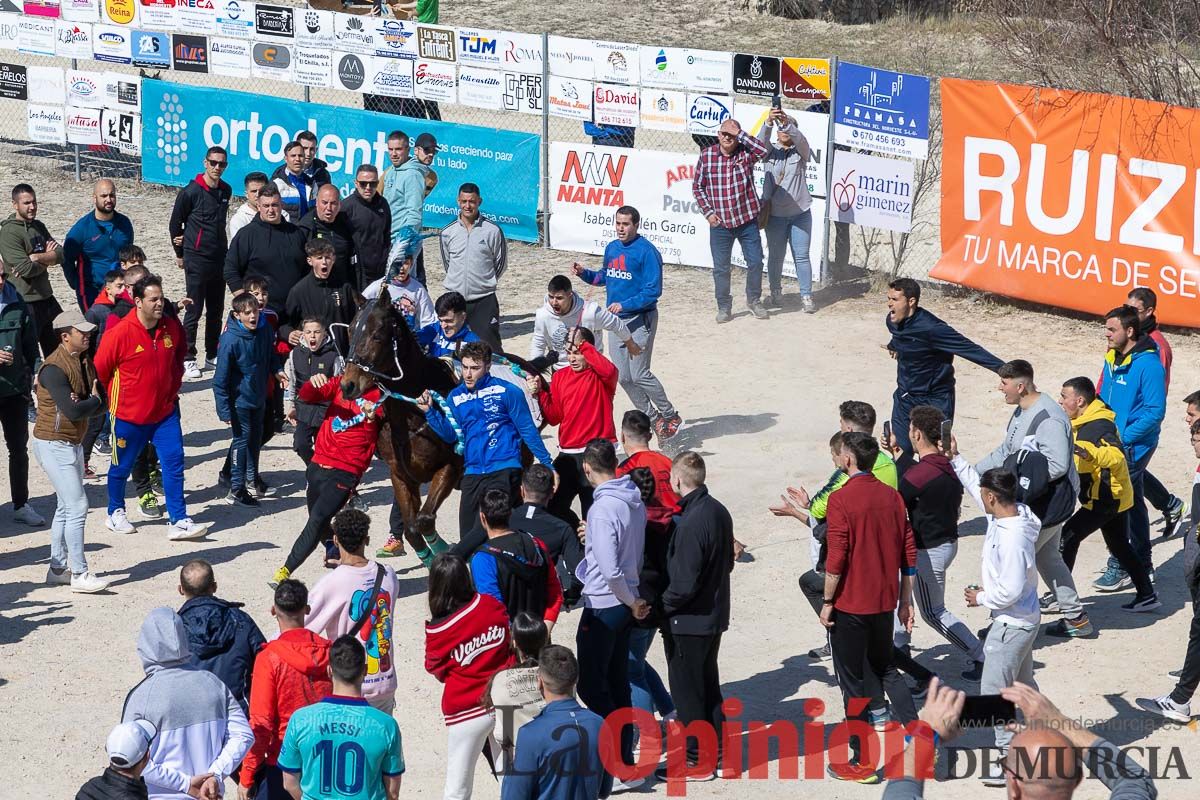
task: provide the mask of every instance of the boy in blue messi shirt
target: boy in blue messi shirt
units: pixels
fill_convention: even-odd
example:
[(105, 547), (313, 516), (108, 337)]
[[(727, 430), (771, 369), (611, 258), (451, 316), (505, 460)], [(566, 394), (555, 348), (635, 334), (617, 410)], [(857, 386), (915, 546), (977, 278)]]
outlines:
[(574, 273), (591, 285), (606, 286), (608, 310), (625, 322), (640, 350), (637, 355), (631, 355), (614, 332), (610, 332), (608, 352), (618, 369), (620, 384), (636, 407), (650, 417), (655, 433), (661, 442), (675, 435), (683, 421), (670, 401), (660, 381), (650, 370), (658, 318), (657, 303), (662, 291), (662, 256), (654, 245), (639, 235), (640, 213), (633, 206), (622, 206), (614, 213), (614, 225), (618, 238), (609, 243), (604, 254), (604, 270), (590, 271), (577, 262), (572, 266)]
[(399, 726), (392, 716), (374, 708), (362, 697), (362, 685), (367, 669), (365, 650), (354, 634), (345, 634), (334, 641), (329, 652), (329, 670), (334, 692), (319, 702), (297, 709), (288, 722), (277, 764), (283, 775), (283, 787), (293, 797), (357, 800), (397, 800), (405, 767)]
[(435, 312), (439, 321), (425, 326), (416, 333), (418, 342), (427, 352), (429, 356), (439, 358), (448, 355), (456, 359), (460, 359), (459, 350), (467, 343), (480, 341), (479, 337), (466, 325), (466, 300), (459, 292), (451, 291), (440, 296), (435, 303)]

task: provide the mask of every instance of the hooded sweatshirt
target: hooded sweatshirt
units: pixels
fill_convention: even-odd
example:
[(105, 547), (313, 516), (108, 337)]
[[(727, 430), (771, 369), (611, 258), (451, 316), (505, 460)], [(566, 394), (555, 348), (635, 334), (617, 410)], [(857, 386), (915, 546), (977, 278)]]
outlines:
[(0, 223), (0, 259), (5, 265), (8, 277), (7, 282), (11, 283), (27, 303), (54, 298), (46, 265), (37, 263), (30, 259), (30, 254), (45, 252), (47, 243), (54, 240), (41, 220), (36, 219), (28, 223), (14, 213)]
[(332, 222), (326, 222), (318, 218), (315, 207), (297, 222), (297, 227), (306, 233), (306, 242), (314, 240), (327, 241), (334, 247), (335, 260), (329, 281), (339, 284), (357, 281), (357, 273), (354, 234), (346, 214), (339, 212)]
[(254, 662), (253, 685), (250, 695), (249, 721), (254, 734), (254, 743), (242, 764), (239, 783), (248, 790), (253, 784), (255, 774), (263, 764), (276, 764), (286, 729), (293, 712), (300, 708), (317, 702), (334, 691), (328, 671), (330, 641), (304, 628), (294, 628), (282, 632), (279, 637), (265, 645)]
[(1133, 491), (1127, 462), (1113, 411), (1097, 398), (1076, 418), (1071, 421), (1076, 447), (1086, 452), (1089, 456), (1086, 460), (1077, 454), (1073, 457), (1080, 477), (1079, 499), (1083, 507), (1101, 512), (1109, 511), (1116, 513), (1127, 511), (1133, 504)]
[(431, 171), (430, 167), (423, 165), (413, 157), (397, 168), (387, 170), (383, 180), (383, 194), (391, 210), (391, 238), (394, 242), (404, 227), (411, 227), (419, 230), (422, 225), (426, 175)]
[[(993, 621), (1023, 628), (1036, 627), (1040, 622), (1040, 609), (1037, 595), (1038, 577), (1035, 558), (1036, 544), (1041, 526), (1041, 520), (1024, 504), (1017, 504), (1017, 516), (998, 519), (985, 513), (988, 524), (982, 555), (982, 589), (977, 598), (978, 604), (990, 610)], [(978, 472), (959, 454), (951, 462), (960, 481), (979, 507), (983, 509)]]
[[(363, 566), (340, 565), (317, 582), (309, 596), (310, 611), (305, 621), (306, 628), (332, 641), (348, 633), (354, 634), (364, 646), (367, 658), (367, 671), (362, 687), (363, 696), (369, 698), (391, 695), (396, 692), (397, 680), (395, 671), (396, 657), (393, 644), (394, 612), (399, 590), (396, 574), (390, 566), (369, 561)], [(383, 575), (373, 608), (369, 612), (366, 607), (382, 565)], [(361, 620), (358, 626), (353, 625), (356, 618)]]
[(642, 564), (646, 523), (646, 511), (638, 488), (627, 475), (607, 481), (595, 488), (592, 503), (587, 515), (587, 534), (583, 558), (576, 570), (576, 577), (584, 584), (583, 596), (586, 608), (610, 608), (623, 604), (631, 606), (638, 597), (637, 591)]
[(276, 336), (274, 331), (262, 313), (254, 330), (247, 329), (240, 320), (231, 317), (225, 330), (221, 335), (216, 369), (212, 381), (212, 386), (218, 417), (223, 422), (230, 422), (236, 409), (262, 409), (267, 401), (267, 384), (272, 375), (280, 371), (279, 359), (274, 346)]
[(376, 404), (374, 413), (340, 431), (333, 431), (332, 421), (339, 418), (348, 422), (365, 413), (357, 402), (346, 400), (341, 393), (339, 380), (330, 380), (318, 389), (310, 382), (302, 384), (297, 391), (298, 400), (306, 403), (327, 405), (326, 411), (315, 439), (314, 463), (324, 467), (341, 470), (360, 478), (370, 465), (377, 443), (381, 417), (384, 411), (383, 398), (377, 386), (369, 389), (361, 399)]
[(1009, 456), (1021, 449), (1035, 449), (1047, 459), (1050, 480), (1056, 481), (1065, 477), (1070, 483), (1073, 493), (1078, 492), (1079, 480), (1072, 455), (1071, 421), (1059, 405), (1049, 394), (1042, 392), (1030, 408), (1015, 407), (1006, 428), (1005, 439), (993, 451), (976, 465), (975, 470), (981, 474), (992, 468), (1002, 467)]
[(212, 773), (221, 782), (233, 772), (253, 743), (254, 737), (245, 714), (235, 697), (216, 675), (193, 666), (184, 622), (171, 608), (160, 607), (151, 611), (142, 626), (137, 649), (147, 677), (130, 692), (124, 703), (122, 723), (144, 718), (153, 724), (159, 733), (149, 747), (149, 761), (143, 773), (151, 800), (187, 800), (189, 781), (193, 775)]
[(178, 612), (187, 630), (188, 644), (197, 666), (214, 674), (228, 687), (243, 708), (247, 707), (251, 675), (257, 652), (267, 641), (249, 615), (242, 610), (243, 604), (223, 600), (213, 596), (202, 596), (189, 599)]
[(240, 293), (246, 276), (258, 275), (268, 279), (270, 292), (268, 304), (279, 313), (284, 313), (287, 296), (292, 288), (308, 271), (304, 251), (305, 233), (289, 221), (281, 221), (276, 225), (272, 225), (257, 217), (240, 230), (231, 243), (224, 264), (224, 278), (229, 289), (235, 294)]
[[(425, 287), (410, 273), (407, 280), (401, 282), (397, 276), (386, 284), (394, 306), (398, 303), (407, 296), (417, 309), (417, 331), (438, 323), (438, 318), (429, 294)], [(364, 299), (373, 300), (377, 298), (383, 284), (383, 278), (381, 277), (368, 284), (363, 292)], [(468, 330), (464, 324), (464, 331)]]
[(537, 399), (546, 422), (559, 427), (559, 443), (561, 452), (582, 452), (590, 440), (601, 438), (616, 442), (613, 414), (613, 403), (618, 381), (618, 368), (586, 341), (579, 346), (588, 367), (578, 372), (569, 367), (555, 371), (547, 390), (537, 393)]
[(567, 366), (566, 341), (569, 330), (575, 327), (584, 327), (596, 333), (596, 350), (603, 353), (604, 338), (599, 331), (611, 331), (621, 342), (628, 342), (632, 337), (627, 325), (622, 319), (594, 301), (585, 301), (578, 292), (574, 292), (571, 308), (564, 314), (557, 314), (551, 306), (548, 299), (536, 313), (529, 353), (530, 360), (541, 356), (552, 350), (558, 353), (558, 367)]
[(926, 309), (918, 308), (913, 315), (897, 324), (885, 316), (885, 322), (891, 338), (887, 348), (895, 353), (897, 368), (897, 397), (908, 395), (919, 397), (953, 394), (955, 384), (953, 358), (957, 355), (994, 372), (1003, 365), (1003, 361), (968, 339)]
[(338, 282), (335, 269), (326, 279), (319, 278), (312, 272), (300, 279), (288, 293), (280, 332), (282, 337), (288, 338), (292, 331), (301, 330), (304, 318), (313, 317), (322, 320), (328, 331), (334, 323), (345, 324), (352, 322), (358, 309), (355, 299), (355, 288), (347, 282)]
[(1097, 388), (1098, 395), (1115, 413), (1117, 426), (1127, 453), (1133, 461), (1140, 460), (1158, 445), (1161, 424), (1165, 416), (1165, 373), (1154, 341), (1149, 337), (1141, 337), (1128, 354), (1119, 355), (1111, 348), (1106, 354)]
[(604, 257), (604, 269), (599, 271), (584, 270), (581, 276), (584, 281), (592, 285), (606, 285), (608, 304), (618, 303), (622, 306), (618, 316), (625, 321), (655, 309), (662, 290), (662, 255), (650, 241), (639, 235), (627, 244), (616, 238), (606, 246)]
[(222, 180), (216, 188), (209, 187), (202, 172), (177, 194), (169, 223), (169, 231), (172, 238), (183, 236), (182, 245), (174, 247), (177, 257), (183, 257), (189, 263), (203, 262), (207, 269), (219, 269), (225, 257), (228, 244), (226, 236), (226, 219), (233, 189)]
[(916, 548), (927, 549), (958, 540), (957, 524), (960, 513), (963, 489), (948, 458), (939, 452), (922, 455), (918, 463), (913, 461), (911, 454), (903, 453), (896, 465), (900, 473), (899, 491), (905, 502), (912, 525)]

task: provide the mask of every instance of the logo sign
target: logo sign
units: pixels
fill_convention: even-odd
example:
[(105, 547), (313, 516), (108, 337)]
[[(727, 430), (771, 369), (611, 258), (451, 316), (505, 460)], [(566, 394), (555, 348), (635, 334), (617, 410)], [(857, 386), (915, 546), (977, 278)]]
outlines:
[(29, 96), (36, 98), (44, 103), (61, 105), (65, 103), (66, 89), (63, 70), (57, 67), (37, 66), (27, 66), (27, 70)]
[(683, 69), (685, 88), (694, 93), (712, 93), (727, 94), (732, 92), (732, 67), (733, 55), (727, 52), (687, 49), (685, 59), (685, 65)]
[[(60, 15), (62, 19), (71, 21), (96, 22), (99, 18), (99, 7), (98, 0), (61, 0)], [(0, 5), (0, 11), (6, 10)]]
[(548, 93), (549, 113), (554, 116), (583, 121), (591, 121), (592, 114), (593, 85), (591, 81), (551, 75)]
[(417, 55), (416, 27), (411, 23), (393, 19), (372, 20), (372, 39), (375, 55), (386, 57), (397, 57), (415, 59)]
[(836, 151), (828, 210), (829, 218), (836, 222), (844, 222), (905, 233), (911, 230), (913, 182), (913, 162), (840, 150)]
[(854, 148), (907, 157), (923, 159), (928, 155), (930, 80), (925, 77), (862, 66), (848, 62), (839, 62), (834, 103), (834, 142)]
[(830, 99), (830, 64), (828, 59), (808, 58), (784, 58), (781, 64), (781, 92), (784, 97), (809, 101), (820, 101)]
[(102, 144), (101, 131), (101, 110), (97, 108), (82, 108), (67, 106), (66, 111), (66, 134), (68, 143), (84, 145), (95, 145)]
[(94, 28), (93, 35), (93, 58), (98, 61), (127, 64), (131, 62), (131, 34), (129, 30), (117, 27), (97, 24)]
[(340, 50), (367, 55), (371, 55), (375, 51), (373, 24), (369, 27), (370, 19), (362, 16), (342, 13), (334, 13), (334, 27), (335, 47)]
[(638, 126), (639, 94), (637, 87), (622, 87), (596, 83), (594, 87), (594, 97), (593, 102), (594, 120), (597, 124), (633, 127)]
[(670, 89), (682, 89), (686, 88), (685, 75), (688, 51), (683, 48), (673, 48), (642, 46), (640, 52), (640, 84), (644, 87), (650, 87)]
[(329, 50), (334, 47), (334, 16), (332, 12), (313, 9), (309, 8), (302, 11), (296, 33), (297, 44), (304, 47)]
[(23, 7), (24, 13), (31, 16), (37, 16), (49, 18), (56, 18), (60, 16), (60, 9), (59, 0), (25, 0)]
[(92, 41), (92, 25), (85, 22), (73, 22), (60, 19), (56, 21), (56, 55), (61, 57), (88, 60), (92, 59), (93, 52)]
[(153, 31), (133, 30), (132, 35), (132, 63), (136, 66), (144, 68), (170, 67), (171, 46), (168, 34)]
[(140, 6), (140, 13), (139, 24), (147, 28), (159, 29), (169, 31), (176, 27), (176, 0), (139, 0)]
[[(784, 107), (785, 112), (795, 121), (800, 133), (808, 143), (809, 156), (806, 162), (806, 178), (809, 191), (815, 197), (824, 197), (826, 193), (829, 163), (826, 157), (830, 118), (829, 114), (810, 111), (798, 111)], [(756, 134), (762, 127), (772, 109), (770, 105), (739, 102), (735, 102), (733, 110), (734, 117), (745, 131)], [(763, 185), (764, 169), (761, 161), (755, 168), (756, 187), (761, 191)]]
[(54, 144), (66, 144), (65, 112), (63, 106), (52, 106), (27, 104), (27, 134), (30, 141)]
[(294, 53), (294, 80), (301, 85), (322, 88), (332, 86), (332, 53), (323, 49), (307, 48), (297, 46)]
[(345, 54), (335, 54), (336, 64), (336, 87), (351, 91), (357, 91), (361, 89), (366, 79), (366, 69), (362, 57), (351, 53)]
[(392, 97), (407, 98), (414, 98), (414, 61), (407, 59), (400, 59), (378, 57), (370, 60), (372, 71), (369, 90), (373, 93)]
[(103, 74), (104, 86), (104, 96), (103, 103), (106, 108), (116, 109), (120, 108), (131, 109), (140, 109), (140, 77), (111, 71)]
[(592, 50), (594, 74), (595, 80), (619, 84), (636, 84), (639, 77), (639, 65), (640, 47), (636, 45), (594, 41)]
[(101, 113), (101, 136), (102, 144), (116, 148), (122, 152), (131, 155), (141, 155), (141, 145), (140, 115), (126, 111), (118, 111), (106, 110)]
[(252, 43), (246, 40), (238, 39), (214, 38), (209, 40), (209, 70), (214, 74), (236, 77), (244, 77), (251, 69), (252, 64), (251, 51)]
[(541, 114), (543, 109), (544, 95), (543, 76), (520, 73), (504, 72), (503, 77), (502, 101), (504, 110), (532, 114)]
[(291, 55), (290, 48), (281, 44), (259, 42), (253, 45), (252, 53), (253, 63), (258, 66), (270, 69), (285, 70), (291, 66)]
[(211, 34), (217, 31), (216, 17), (216, 10), (213, 0), (177, 0), (179, 23), (179, 29), (190, 33), (203, 34)]
[(257, 35), (274, 37), (293, 38), (295, 34), (293, 12), (292, 8), (258, 4), (254, 4), (255, 31)]
[(419, 25), (417, 29), (418, 49), (418, 56), (423, 59), (451, 62), (456, 61), (456, 33), (453, 29)]
[(498, 71), (469, 66), (460, 66), (458, 73), (458, 102), (463, 105), (492, 110), (501, 110), (503, 106), (502, 76)]
[(28, 96), (28, 76), (25, 66), (16, 64), (0, 63), (0, 98), (22, 100), (26, 100)]
[(493, 68), (500, 66), (501, 60), (501, 41), (498, 34), (494, 32), (460, 28), (457, 32), (458, 42), (458, 60), (460, 64)]
[(134, 22), (137, 12), (137, 7), (134, 0), (103, 0), (104, 18), (118, 25), (128, 25)]
[(56, 31), (55, 20), (51, 19), (29, 16), (22, 16), (18, 23), (18, 47), (19, 51), (31, 54), (44, 55), (54, 55), (56, 43)]
[(215, 33), (224, 37), (247, 38), (252, 37), (254, 30), (254, 15), (253, 4), (245, 0), (215, 0)]
[(645, 128), (660, 130), (683, 132), (687, 130), (687, 114), (688, 106), (686, 94), (682, 92), (642, 88), (641, 96), (640, 125)]
[(735, 93), (770, 97), (780, 94), (780, 62), (779, 58), (742, 54), (734, 54), (733, 59), (733, 80)]
[(548, 42), (548, 57), (550, 73), (558, 76), (588, 80), (592, 80), (596, 72), (593, 66), (595, 57), (593, 41), (559, 36), (550, 36)]
[(69, 106), (95, 108), (102, 107), (105, 95), (103, 75), (97, 73), (77, 71), (67, 71), (66, 76), (66, 101)]
[(416, 61), (414, 68), (414, 95), (420, 99), (441, 102), (454, 103), (456, 98), (456, 73), (454, 65), (435, 61)]
[(500, 40), (501, 64), (506, 71), (542, 76), (544, 59), (542, 37), (532, 34), (509, 32), (498, 33)]
[(687, 132), (694, 134), (710, 136), (716, 136), (721, 123), (732, 115), (732, 98), (727, 96), (703, 94), (696, 95), (690, 94), (687, 97)]
[(187, 34), (174, 34), (172, 44), (173, 69), (188, 72), (205, 73), (209, 72), (209, 49), (207, 37)]

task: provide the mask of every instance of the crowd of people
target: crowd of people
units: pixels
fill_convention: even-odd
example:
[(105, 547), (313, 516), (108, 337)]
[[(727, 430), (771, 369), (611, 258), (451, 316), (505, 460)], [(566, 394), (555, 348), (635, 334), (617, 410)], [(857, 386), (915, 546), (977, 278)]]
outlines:
[[(462, 447), (458, 543), (429, 540), (415, 554), (429, 570), (424, 669), (443, 686), (446, 800), (470, 798), (481, 754), (507, 800), (593, 800), (649, 782), (739, 777), (742, 759), (723, 752), (722, 721), (721, 640), (731, 624), (732, 576), (742, 550), (729, 510), (708, 490), (706, 460), (697, 452), (661, 453), (685, 422), (651, 367), (662, 286), (662, 254), (639, 232), (639, 210), (620, 206), (601, 266), (551, 278), (527, 355), (549, 366), (514, 383), (491, 372), (505, 354), (497, 285), (509, 262), (503, 231), (483, 215), (480, 187), (460, 185), (457, 218), (436, 234), (446, 275), (435, 301), (424, 273), (422, 211), (439, 145), (430, 133), (388, 135), (389, 169), (360, 165), (350, 197), (341, 198), (307, 130), (286, 146), (283, 166), (243, 177), (245, 202), (231, 213), (226, 151), (210, 147), (201, 173), (177, 195), (168, 228), (186, 293), (172, 302), (148, 266), (110, 180), (95, 184), (94, 205), (60, 244), (39, 220), (33, 186), (13, 187), (13, 214), (0, 225), (0, 413), (8, 454), (13, 521), (39, 528), (47, 523), (29, 504), (27, 440), (56, 493), (47, 581), (87, 595), (110, 587), (86, 565), (87, 481), (106, 481), (108, 531), (134, 533), (125, 505), (130, 476), (141, 519), (167, 518), (170, 541), (203, 539), (210, 527), (187, 512), (180, 396), (183, 382), (209, 379), (218, 421), (230, 428), (222, 481), (228, 504), (255, 509), (279, 491), (259, 470), (262, 447), (285, 429), (305, 469), (307, 520), (270, 584), (276, 631), (265, 636), (238, 602), (220, 598), (213, 566), (194, 558), (179, 571), (180, 608), (157, 608), (145, 618), (136, 647), (147, 676), (131, 690), (107, 743), (109, 767), (80, 790), (81, 799), (219, 797), (230, 778), (243, 798), (397, 798), (405, 769), (392, 627), (400, 586), (389, 560), (405, 554), (398, 514), (372, 547), (371, 521), (356, 490), (372, 462), (392, 394), (379, 382), (352, 396), (342, 383), (359, 309), (390, 302), (427, 356), (449, 361), (459, 382), (445, 398), (408, 397), (436, 438)], [(1113, 561), (1092, 587), (1101, 592), (1134, 591), (1122, 612), (1151, 613), (1161, 607), (1152, 566), (1148, 501), (1164, 514), (1166, 540), (1186, 530), (1186, 506), (1148, 473), (1165, 417), (1172, 352), (1155, 322), (1155, 293), (1141, 288), (1105, 316), (1106, 348), (1097, 376), (1065, 379), (1056, 393), (1039, 392), (1029, 360), (997, 358), (921, 306), (921, 285), (901, 278), (888, 286), (886, 326), (898, 377), (889, 421), (860, 399), (843, 401), (829, 447), (834, 470), (818, 493), (789, 487), (772, 511), (809, 528), (812, 568), (798, 578), (824, 639), (808, 656), (831, 663), (850, 720), (913, 732), (888, 797), (921, 796), (920, 738), (952, 739), (964, 698), (910, 651), (914, 610), (963, 657), (962, 683), (1013, 701), (1029, 728), (995, 727), (996, 760), (981, 773), (985, 785), (1075, 787), (1087, 758), (1062, 764), (1057, 776), (1026, 774), (1029, 751), (1057, 747), (1107, 752), (1113, 746), (1079, 729), (1039, 735), (1034, 724), (1062, 718), (1036, 688), (1033, 653), (1039, 635), (1084, 639), (1106, 623), (1085, 613), (1073, 571), (1081, 541), (1100, 529)], [(712, 228), (718, 322), (730, 320), (729, 257), (736, 240), (750, 263), (746, 302), (755, 318), (780, 304), (780, 247), (790, 243), (799, 268), (811, 221), (803, 174), (808, 150), (792, 119), (774, 111), (757, 138), (727, 121), (697, 166), (696, 197)], [(972, 464), (953, 434), (956, 355), (995, 372), (1011, 415), (995, 449)], [(1200, 615), (1194, 615), (1184, 664), (1173, 692), (1137, 701), (1146, 711), (1186, 723), (1200, 676)], [(664, 728), (681, 751), (652, 773), (638, 769), (643, 727), (625, 724), (608, 743), (603, 721), (632, 708)], [(964, 494), (982, 508), (987, 524), (981, 564), (960, 566), (952, 580)], [(887, 771), (859, 734), (850, 736), (850, 762), (828, 766), (835, 779), (876, 784)], [(964, 604), (989, 609), (991, 624), (976, 634), (947, 607), (960, 592)], [(1186, 534), (1186, 572), (1194, 607), (1200, 607), (1200, 545)], [(1153, 797), (1151, 780), (1134, 765), (1114, 789), (1124, 797)], [(574, 650), (552, 640), (558, 621), (579, 608)], [(1200, 391), (1185, 398), (1192, 445), (1200, 458)], [(769, 300), (761, 300), (760, 215), (769, 235)], [(771, 175), (763, 198), (752, 189), (752, 164), (767, 158)], [(327, 573), (306, 583), (297, 575), (318, 547)], [(74, 295), (61, 306), (48, 277), (59, 267)], [(602, 304), (576, 292), (572, 277), (607, 291)], [(647, 660), (661, 634), (667, 679)], [(617, 420), (613, 402), (619, 385), (634, 407)], [(553, 457), (534, 420), (558, 429)], [(812, 311), (811, 276), (800, 275), (801, 305)], [(104, 475), (93, 469), (94, 452), (111, 457)]]

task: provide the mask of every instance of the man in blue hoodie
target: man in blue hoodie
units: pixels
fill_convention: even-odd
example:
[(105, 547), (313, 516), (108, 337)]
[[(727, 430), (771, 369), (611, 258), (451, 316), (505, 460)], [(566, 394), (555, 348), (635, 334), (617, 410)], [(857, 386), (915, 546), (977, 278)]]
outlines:
[(627, 348), (616, 332), (609, 333), (609, 353), (618, 370), (620, 384), (636, 407), (648, 415), (660, 442), (675, 435), (683, 421), (668, 397), (660, 381), (650, 370), (658, 319), (657, 302), (662, 292), (662, 257), (655, 245), (639, 235), (640, 213), (633, 206), (622, 206), (614, 213), (614, 227), (618, 237), (607, 245), (604, 256), (604, 270), (592, 271), (575, 262), (572, 270), (588, 284), (606, 287), (608, 310), (624, 321), (637, 346), (636, 353)]
[(512, 384), (490, 376), (492, 351), (485, 343), (476, 341), (465, 344), (461, 349), (462, 382), (446, 397), (452, 418), (448, 418), (439, 407), (433, 405), (427, 391), (418, 402), (418, 408), (424, 412), (430, 428), (443, 440), (452, 444), (461, 439), (465, 444), (464, 459), (465, 473), (460, 484), (461, 496), (459, 515), (460, 539), (476, 524), (479, 500), (488, 489), (498, 488), (508, 492), (510, 498), (519, 499), (522, 473), (521, 443), (528, 447), (538, 462), (552, 469), (552, 460), (534, 423), (524, 392)]
[(106, 273), (120, 267), (120, 251), (134, 242), (133, 224), (128, 217), (115, 211), (117, 192), (113, 180), (101, 179), (94, 185), (94, 210), (80, 218), (67, 234), (63, 246), (63, 270), (67, 281), (73, 290), (81, 311), (86, 312), (104, 287)]
[[(1097, 388), (1101, 400), (1113, 410), (1128, 464), (1135, 502), (1129, 512), (1129, 543), (1153, 579), (1153, 564), (1151, 558), (1149, 515), (1144, 500), (1144, 480), (1149, 463), (1158, 445), (1160, 430), (1165, 414), (1165, 375), (1155, 342), (1150, 336), (1143, 336), (1137, 309), (1126, 304), (1113, 309), (1105, 316), (1105, 331), (1108, 347)], [(1106, 571), (1092, 586), (1101, 591), (1112, 592), (1130, 588), (1132, 579), (1111, 556)]]
[[(422, 227), (424, 201), (427, 194), (426, 179), (432, 172), (430, 166), (439, 147), (434, 136), (426, 132), (418, 135), (414, 144), (412, 157), (396, 162), (401, 156), (400, 149), (407, 151), (407, 137), (401, 132), (397, 131), (390, 134), (388, 140), (389, 155), (393, 160), (393, 167), (385, 172), (382, 182), (382, 193), (390, 208), (392, 217), (391, 235), (393, 242), (400, 236), (404, 228), (409, 227), (419, 232)], [(423, 285), (427, 284), (422, 251), (418, 251), (413, 272), (418, 281)]]
[(1005, 362), (965, 337), (933, 314), (919, 307), (921, 287), (914, 279), (900, 278), (890, 283), (886, 294), (889, 311), (886, 323), (891, 339), (886, 348), (897, 363), (897, 387), (893, 395), (891, 429), (896, 442), (905, 453), (912, 453), (912, 445), (908, 435), (910, 411), (918, 405), (929, 405), (941, 410), (949, 420), (954, 417), (955, 391), (954, 356), (960, 356), (996, 373)]

